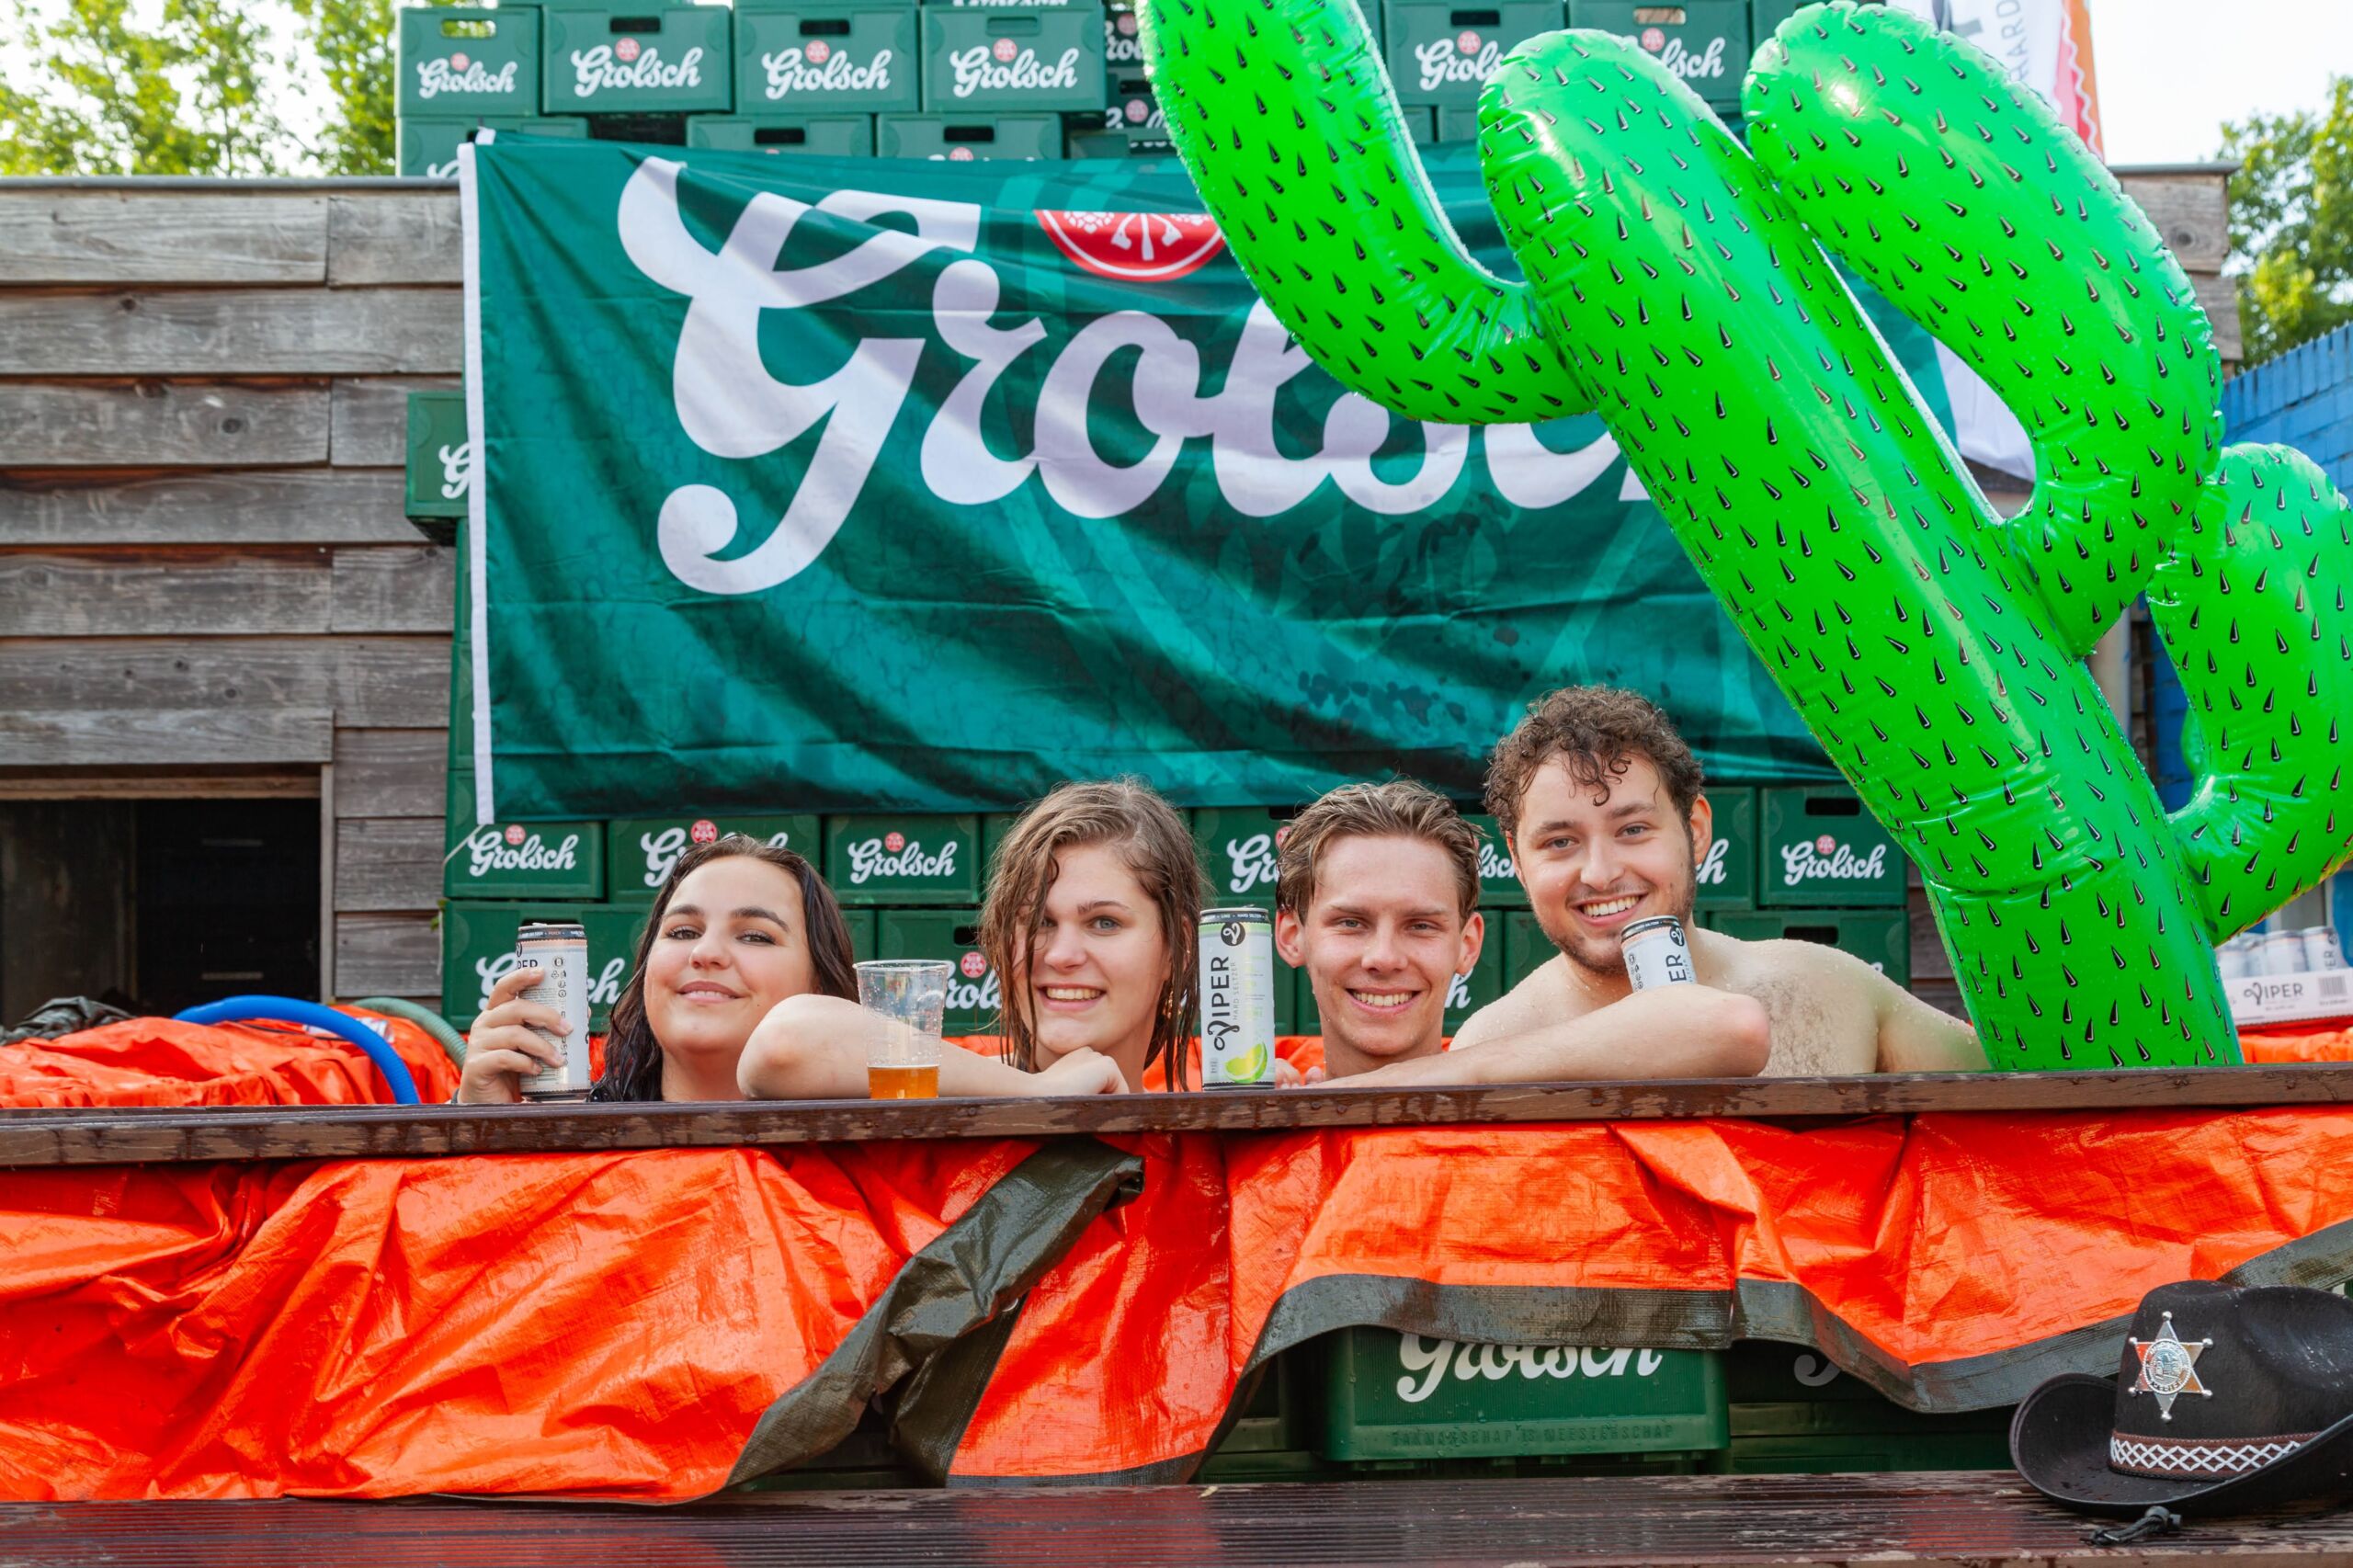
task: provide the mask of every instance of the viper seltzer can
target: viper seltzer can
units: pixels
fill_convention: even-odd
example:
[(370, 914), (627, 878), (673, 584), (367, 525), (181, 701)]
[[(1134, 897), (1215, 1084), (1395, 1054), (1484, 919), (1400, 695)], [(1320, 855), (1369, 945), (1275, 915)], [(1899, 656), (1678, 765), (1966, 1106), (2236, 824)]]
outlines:
[(529, 1097), (563, 1097), (585, 1094), (593, 1085), (588, 1032), (592, 981), (585, 929), (582, 923), (524, 921), (517, 929), (517, 954), (521, 964), (538, 968), (540, 980), (521, 994), (523, 999), (561, 1011), (567, 1024), (562, 1038), (543, 1028), (539, 1031), (562, 1047), (565, 1062), (562, 1068), (547, 1067), (521, 1079), (521, 1093)]
[(1246, 906), (1206, 909), (1199, 915), (1199, 934), (1202, 1082), (1205, 1088), (1266, 1086), (1274, 1083), (1275, 971), (1271, 916), (1262, 908)]
[(1676, 916), (1661, 915), (1631, 922), (1621, 934), (1621, 949), (1631, 987), (1636, 991), (1678, 983), (1696, 983), (1688, 945), (1681, 923)]

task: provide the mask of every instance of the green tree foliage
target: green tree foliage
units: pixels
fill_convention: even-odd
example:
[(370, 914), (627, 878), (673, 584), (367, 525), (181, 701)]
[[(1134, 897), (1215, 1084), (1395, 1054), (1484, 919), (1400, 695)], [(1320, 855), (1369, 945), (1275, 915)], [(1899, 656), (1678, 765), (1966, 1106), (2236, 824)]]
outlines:
[(392, 0), (0, 0), (0, 25), (32, 45), (14, 56), (12, 76), (0, 79), (0, 174), (276, 175), (393, 172)]
[(2232, 269), (2236, 276), (2247, 366), (2257, 364), (2353, 320), (2353, 77), (2336, 77), (2325, 107), (2315, 112), (2256, 117), (2223, 127), (2222, 156), (2243, 165), (2230, 181)]

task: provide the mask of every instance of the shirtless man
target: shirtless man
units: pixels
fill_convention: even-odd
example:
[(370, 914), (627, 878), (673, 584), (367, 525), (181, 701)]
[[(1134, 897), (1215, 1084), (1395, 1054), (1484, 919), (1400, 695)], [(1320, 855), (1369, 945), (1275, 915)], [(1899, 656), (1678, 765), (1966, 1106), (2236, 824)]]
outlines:
[(1347, 786), (1324, 795), (1293, 820), (1279, 852), (1276, 943), (1285, 960), (1306, 970), (1321, 1013), (1325, 1062), (1321, 1076), (1386, 1085), (1600, 1078), (1751, 1075), (1764, 1064), (1768, 1043), (1765, 1010), (1747, 998), (1697, 985), (1646, 992), (1594, 1019), (1525, 1040), (1499, 1040), (1478, 1051), (1443, 1051), (1443, 1016), (1451, 982), (1475, 967), (1486, 932), (1478, 912), (1478, 835), (1447, 800), (1417, 783)]
[[(1699, 985), (1756, 999), (1770, 1017), (1769, 1076), (1983, 1069), (1986, 1059), (1972, 1028), (1915, 998), (1863, 961), (1832, 948), (1791, 940), (1744, 941), (1693, 926), (1697, 866), (1713, 837), (1697, 760), (1660, 709), (1637, 694), (1601, 686), (1558, 689), (1538, 701), (1491, 756), (1486, 804), (1500, 824), (1537, 921), (1560, 953), (1466, 1023), (1454, 1042), (1457, 1053), (1543, 1045), (1654, 994), (1631, 993), (1619, 935), (1631, 921), (1668, 914), (1684, 922)], [(1651, 1050), (1642, 1032), (1613, 1030), (1629, 1052)], [(1677, 1075), (1663, 1066), (1643, 1075)]]

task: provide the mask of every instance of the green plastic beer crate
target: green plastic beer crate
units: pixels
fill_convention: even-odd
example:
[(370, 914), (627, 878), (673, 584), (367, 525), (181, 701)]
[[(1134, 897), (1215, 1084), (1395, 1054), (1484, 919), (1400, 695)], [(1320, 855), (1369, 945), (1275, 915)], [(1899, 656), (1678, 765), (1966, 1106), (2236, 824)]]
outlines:
[(1745, 1437), (1904, 1437), (2007, 1431), (2014, 1406), (1948, 1415), (1926, 1415), (1896, 1404), (1859, 1379), (1843, 1372), (1814, 1349), (1784, 1343), (1745, 1340), (1736, 1342), (1726, 1354), (1726, 1381), (1731, 1411), (1731, 1429), (1735, 1444)]
[(1279, 849), (1295, 811), (1258, 807), (1201, 808), (1191, 812), (1193, 835), (1199, 857), (1209, 879), (1209, 906), (1253, 904), (1271, 910), (1276, 906)]
[(1107, 0), (1104, 10), (1105, 64), (1108, 76), (1114, 80), (1125, 76), (1140, 76), (1145, 74), (1142, 46), (1141, 28), (1135, 0)]
[(996, 1031), (1002, 999), (1000, 982), (979, 948), (979, 910), (972, 908), (928, 910), (886, 909), (876, 912), (878, 958), (884, 960), (943, 960), (951, 965), (943, 1030), (949, 1037)]
[(473, 824), (471, 812), (448, 824), (443, 892), (451, 899), (485, 900), (533, 897), (600, 903), (605, 894), (604, 824), (592, 821)]
[(1751, 19), (1750, 0), (1684, 0), (1669, 5), (1646, 4), (1640, 0), (1568, 0), (1569, 26), (1614, 33), (1633, 40), (1670, 74), (1678, 76), (1712, 108), (1736, 108), (1750, 57)]
[(531, 901), (485, 902), (449, 901), (440, 913), (442, 995), (440, 1012), (457, 1028), (469, 1028), (481, 1012), (492, 987), (516, 966), (515, 939), (522, 921), (577, 921), (586, 928), (591, 980), (591, 1029), (602, 1032), (627, 978), (646, 915), (644, 908), (592, 903)]
[(1750, 0), (1750, 33), (1753, 50), (1760, 48), (1774, 36), (1781, 25), (1798, 11), (1822, 2), (1822, 0)]
[(1480, 908), (1491, 912), (1495, 937), (1501, 939), (1500, 917), (1492, 915), (1496, 910), (1527, 907), (1529, 902), (1518, 876), (1510, 847), (1495, 816), (1466, 812), (1463, 818), (1479, 832)]
[(473, 458), (468, 437), (462, 390), (433, 389), (412, 392), (407, 397), (404, 514), (413, 518), (459, 518), (466, 516)]
[(879, 912), (862, 908), (848, 908), (841, 912), (849, 935), (853, 961), (866, 961), (880, 956), (877, 950), (879, 937)]
[(1142, 67), (1135, 67), (1131, 74), (1111, 76), (1107, 86), (1109, 102), (1104, 112), (1105, 129), (1126, 139), (1130, 153), (1154, 153), (1172, 150), (1165, 116)]
[(1462, 6), (1430, 0), (1391, 0), (1386, 8), (1384, 55), (1401, 105), (1475, 109), (1483, 83), (1505, 53), (1529, 38), (1561, 29), (1563, 14), (1559, 1), (1505, 0), (1503, 4)]
[(1744, 785), (1706, 788), (1704, 794), (1711, 808), (1713, 842), (1707, 847), (1695, 876), (1696, 906), (1699, 909), (1749, 910), (1756, 906), (1758, 861), (1758, 792)]
[(689, 148), (846, 157), (872, 157), (875, 142), (873, 117), (865, 114), (749, 115), (688, 117), (686, 143)]
[(1900, 985), (1908, 985), (1910, 978), (1909, 925), (1906, 911), (1876, 909), (1861, 911), (1804, 910), (1701, 912), (1701, 925), (1742, 940), (1790, 939), (1810, 941), (1839, 949), (1867, 962)]
[(1473, 1013), (1500, 998), (1505, 989), (1506, 960), (1504, 923), (1499, 912), (1490, 912), (1486, 917), (1484, 938), (1480, 956), (1470, 974), (1454, 976), (1444, 1015), (1443, 1029), (1450, 1038)]
[(1730, 1438), (1722, 1354), (1706, 1351), (1465, 1344), (1370, 1327), (1357, 1327), (1325, 1337), (1324, 1424), (1316, 1452), (1341, 1460), (1427, 1460), (1462, 1457), (1689, 1452), (1724, 1449)]
[(1905, 905), (1907, 865), (1891, 837), (1853, 792), (1841, 786), (1771, 787), (1762, 790), (1762, 828), (1757, 903), (1762, 908)]
[(984, 118), (1011, 113), (1053, 113), (1103, 109), (1107, 81), (1102, 13), (1098, 4), (1079, 6), (962, 9), (934, 5), (922, 7), (923, 51), (922, 99), (927, 113)]
[(869, 813), (825, 818), (824, 872), (842, 904), (885, 905), (892, 904), (970, 905), (980, 900), (982, 869), (977, 816), (971, 814), (947, 815)]
[(877, 153), (880, 157), (955, 161), (1059, 159), (1063, 154), (1063, 125), (1059, 114), (991, 116), (983, 110), (972, 114), (886, 115), (877, 117)]
[(734, 11), (735, 108), (739, 114), (880, 113), (919, 109), (919, 14), (912, 0), (805, 0), (790, 6), (738, 5)]
[(1479, 131), (1477, 108), (1473, 107), (1461, 108), (1438, 108), (1427, 111), (1434, 117), (1435, 139), (1440, 144), (1477, 142)]
[(1559, 954), (1559, 949), (1543, 932), (1533, 913), (1524, 910), (1498, 912), (1497, 918), (1503, 927), (1505, 990), (1511, 989)]
[(681, 855), (693, 846), (711, 842), (726, 834), (743, 834), (770, 845), (789, 848), (821, 866), (823, 851), (818, 818), (813, 814), (743, 814), (721, 812), (616, 819), (606, 825), (609, 898), (614, 903), (650, 903)]
[(455, 178), (458, 171), (458, 147), (473, 138), (478, 130), (521, 132), (532, 135), (580, 139), (587, 137), (587, 122), (579, 117), (517, 116), (484, 117), (477, 120), (433, 119), (402, 120), (398, 128), (396, 172), (404, 177)]
[(540, 108), (540, 17), (537, 8), (410, 7), (397, 11), (396, 40), (398, 72), (397, 118), (402, 123), (433, 119), (470, 124), (482, 116), (523, 117)]
[(980, 818), (979, 837), (982, 873), (984, 886), (995, 860), (998, 846), (1021, 820), (1022, 812), (989, 812)]
[(551, 6), (544, 10), (542, 109), (549, 114), (607, 115), (727, 113), (734, 108), (731, 10), (725, 6), (688, 5), (639, 6)]

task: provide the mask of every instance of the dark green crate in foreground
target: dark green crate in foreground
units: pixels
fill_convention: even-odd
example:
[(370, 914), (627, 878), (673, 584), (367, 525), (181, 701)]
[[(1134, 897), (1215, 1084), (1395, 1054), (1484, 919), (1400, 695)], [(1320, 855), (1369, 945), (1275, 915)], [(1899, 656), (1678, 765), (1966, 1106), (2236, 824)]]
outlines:
[(1748, 910), (1756, 906), (1759, 851), (1758, 791), (1753, 788), (1742, 786), (1708, 787), (1703, 792), (1712, 812), (1711, 844), (1701, 852), (1695, 878), (1695, 903), (1699, 909)]
[(1907, 864), (1890, 835), (1853, 792), (1840, 785), (1770, 787), (1762, 790), (1757, 904), (1760, 908), (1904, 906), (1906, 901)]
[(959, 906), (977, 903), (983, 889), (978, 816), (972, 814), (931, 814), (906, 812), (828, 816), (824, 821), (825, 854), (822, 868), (837, 899), (846, 905), (932, 904)]
[(979, 948), (979, 912), (976, 908), (913, 910), (886, 909), (876, 912), (876, 957), (884, 960), (928, 960), (948, 961), (950, 969), (943, 1032), (951, 1037), (995, 1030), (1001, 1004), (1001, 983)]
[(470, 816), (447, 823), (443, 893), (456, 899), (544, 898), (601, 902), (606, 892), (604, 824), (596, 821), (473, 823)]
[(695, 116), (687, 118), (687, 144), (688, 148), (845, 157), (872, 156), (875, 151), (874, 118), (861, 113), (838, 114)]
[(463, 392), (459, 389), (428, 389), (410, 392), (406, 407), (404, 511), (412, 518), (463, 518), (467, 514), (469, 487), (473, 463), (467, 430)]
[(1465, 812), (1465, 818), (1479, 833), (1480, 907), (1489, 913), (1493, 937), (1499, 941), (1503, 931), (1495, 915), (1496, 910), (1527, 907), (1529, 901), (1518, 876), (1512, 851), (1496, 819), (1488, 814)]
[(994, 115), (978, 111), (917, 115), (881, 115), (876, 120), (876, 153), (881, 157), (948, 161), (1059, 159), (1063, 156), (1064, 124), (1058, 114)]
[(1724, 1449), (1730, 1439), (1722, 1357), (1707, 1351), (1467, 1344), (1359, 1326), (1326, 1337), (1322, 1431), (1316, 1451), (1332, 1460), (1418, 1460), (1454, 1457), (1663, 1453)]
[(1742, 940), (1754, 941), (1783, 938), (1813, 942), (1845, 950), (1885, 974), (1899, 985), (1908, 986), (1910, 980), (1909, 923), (1905, 912), (1898, 910), (1778, 910), (1747, 912), (1702, 912), (1701, 925)]
[(791, 849), (822, 868), (823, 848), (818, 817), (813, 814), (678, 813), (666, 816), (618, 819), (606, 825), (608, 896), (615, 903), (651, 903), (679, 857), (693, 847), (729, 834), (743, 834), (772, 846)]
[(515, 940), (522, 921), (576, 921), (585, 926), (589, 953), (591, 1030), (607, 1028), (610, 1009), (626, 981), (647, 912), (644, 908), (555, 901), (520, 900), (501, 902), (449, 902), (440, 912), (442, 1015), (460, 1030), (471, 1028), (493, 986), (516, 967)]

